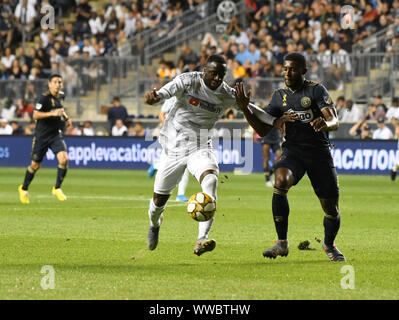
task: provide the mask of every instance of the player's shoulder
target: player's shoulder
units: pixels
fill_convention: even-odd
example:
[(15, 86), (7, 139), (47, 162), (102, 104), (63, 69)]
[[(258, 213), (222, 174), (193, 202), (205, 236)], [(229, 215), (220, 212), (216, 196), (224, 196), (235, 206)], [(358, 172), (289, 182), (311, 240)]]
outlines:
[(202, 73), (197, 71), (194, 71), (190, 72), (186, 72), (179, 75), (175, 78), (178, 78), (184, 81), (199, 81), (202, 75)]
[(314, 87), (318, 85), (321, 85), (321, 83), (317, 81), (314, 81), (305, 79), (304, 81), (304, 85), (308, 87)]
[(274, 89), (273, 93), (272, 94), (272, 99), (274, 99), (278, 97), (283, 97), (287, 92), (288, 88), (285, 86), (281, 86), (281, 87)]
[(37, 101), (41, 103), (45, 103), (48, 102), (51, 97), (51, 93), (48, 91), (47, 91), (43, 93), (37, 98)]
[(222, 93), (232, 97), (235, 97), (235, 88), (232, 87), (224, 81), (223, 81), (221, 86), (220, 87), (221, 94)]

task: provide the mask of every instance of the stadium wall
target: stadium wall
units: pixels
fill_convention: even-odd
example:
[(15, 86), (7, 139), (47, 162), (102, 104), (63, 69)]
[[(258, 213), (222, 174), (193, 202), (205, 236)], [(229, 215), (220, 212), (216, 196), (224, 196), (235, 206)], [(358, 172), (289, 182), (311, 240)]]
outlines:
[[(142, 138), (82, 137), (66, 137), (69, 159), (69, 167), (74, 168), (132, 169), (141, 169), (146, 170), (152, 162), (159, 159), (162, 149), (157, 141), (148, 141)], [(332, 153), (338, 173), (357, 174), (388, 174), (395, 162), (399, 160), (398, 142), (394, 141), (378, 141), (332, 140)], [(251, 139), (220, 139), (213, 142), (221, 171), (241, 173), (262, 172), (262, 153), (260, 144), (254, 144)], [(32, 137), (26, 136), (1, 136), (0, 141), (0, 167), (23, 167), (28, 166), (31, 149)], [(46, 155), (43, 163), (43, 167), (57, 167), (57, 159), (50, 150)]]

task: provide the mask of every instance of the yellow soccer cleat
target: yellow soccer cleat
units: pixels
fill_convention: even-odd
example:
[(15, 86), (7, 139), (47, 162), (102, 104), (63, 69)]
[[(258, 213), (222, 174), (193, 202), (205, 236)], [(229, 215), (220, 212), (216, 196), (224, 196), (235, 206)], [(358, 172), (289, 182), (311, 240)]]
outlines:
[(28, 204), (30, 203), (29, 194), (27, 190), (23, 190), (22, 187), (22, 185), (21, 184), (18, 188), (19, 193), (19, 197), (22, 204)]
[(67, 200), (67, 199), (66, 195), (62, 192), (61, 188), (57, 188), (53, 187), (52, 190), (52, 194), (56, 196), (58, 200), (63, 201)]

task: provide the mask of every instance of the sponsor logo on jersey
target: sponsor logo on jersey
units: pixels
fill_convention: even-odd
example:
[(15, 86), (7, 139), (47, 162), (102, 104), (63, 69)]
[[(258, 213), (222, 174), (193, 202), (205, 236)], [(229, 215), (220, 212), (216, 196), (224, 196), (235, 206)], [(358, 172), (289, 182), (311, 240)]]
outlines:
[(191, 106), (200, 108), (201, 109), (214, 113), (219, 114), (222, 110), (222, 108), (218, 107), (215, 105), (203, 100), (190, 96), (188, 96), (188, 101)]
[(294, 113), (298, 115), (298, 120), (303, 123), (308, 123), (312, 121), (314, 117), (314, 115), (312, 109), (310, 109), (303, 111), (298, 111), (290, 109), (289, 108), (288, 112)]

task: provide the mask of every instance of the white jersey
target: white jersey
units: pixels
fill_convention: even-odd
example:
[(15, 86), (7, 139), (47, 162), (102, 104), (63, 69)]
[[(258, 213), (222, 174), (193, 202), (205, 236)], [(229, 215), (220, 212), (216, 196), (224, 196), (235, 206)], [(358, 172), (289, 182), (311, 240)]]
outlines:
[[(206, 148), (210, 146), (210, 131), (214, 126), (217, 120), (221, 118), (227, 108), (237, 108), (235, 97), (235, 90), (224, 82), (215, 90), (212, 90), (206, 86), (202, 78), (203, 72), (190, 72), (181, 74), (162, 87), (157, 93), (161, 98), (161, 102), (174, 96), (177, 98), (171, 107), (160, 134), (160, 143), (166, 152), (191, 153), (200, 148)], [(273, 123), (274, 118), (270, 116), (267, 123)]]

